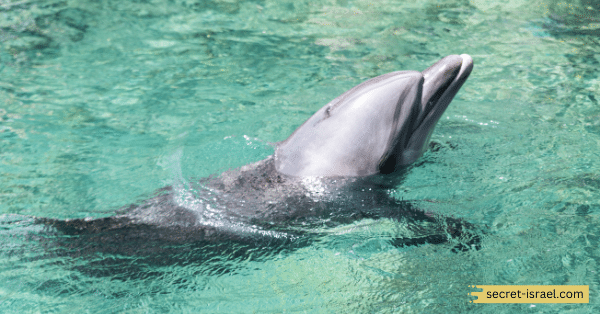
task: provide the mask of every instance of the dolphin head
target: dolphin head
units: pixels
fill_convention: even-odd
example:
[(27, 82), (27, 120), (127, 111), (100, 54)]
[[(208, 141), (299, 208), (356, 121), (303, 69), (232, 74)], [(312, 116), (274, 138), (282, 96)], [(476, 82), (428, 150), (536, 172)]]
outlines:
[(469, 54), (447, 56), (422, 72), (412, 71), (401, 71), (388, 73), (368, 80), (347, 91), (324, 106), (293, 132), (289, 138), (278, 144), (275, 154), (275, 166), (278, 172), (292, 176), (350, 177), (371, 175), (379, 173), (391, 173), (400, 167), (408, 165), (420, 157), (426, 148), (435, 125), (469, 75), (473, 67), (473, 62)]

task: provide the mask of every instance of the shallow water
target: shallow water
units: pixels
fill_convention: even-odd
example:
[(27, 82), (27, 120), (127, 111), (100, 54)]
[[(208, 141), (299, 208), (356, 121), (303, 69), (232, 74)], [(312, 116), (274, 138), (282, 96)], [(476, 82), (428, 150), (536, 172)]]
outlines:
[[(600, 193), (600, 134), (598, 21), (600, 4), (592, 1), (565, 3), (558, 1), (258, 1), (31, 1), (0, 2), (0, 277), (0, 307), (3, 312), (333, 312), (539, 312), (597, 312)], [(445, 55), (467, 53), (474, 58), (475, 69), (438, 124), (432, 139), (442, 147), (422, 157), (392, 193), (397, 199), (412, 200), (425, 211), (464, 220), (486, 231), (480, 249), (454, 253), (451, 246), (427, 244), (408, 248), (394, 248), (384, 235), (395, 226), (391, 220), (363, 221), (329, 230), (330, 234), (305, 247), (262, 260), (235, 261), (237, 272), (206, 273), (201, 265), (146, 266), (148, 276), (125, 280), (103, 276), (87, 276), (74, 266), (85, 267), (90, 260), (53, 256), (30, 235), (40, 234), (41, 228), (26, 217), (76, 218), (109, 216), (121, 207), (148, 198), (162, 186), (188, 182), (256, 161), (273, 153), (270, 143), (283, 140), (316, 110), (346, 90), (371, 77), (397, 70), (423, 70)], [(590, 305), (564, 304), (469, 304), (468, 284), (573, 284), (590, 285)]]

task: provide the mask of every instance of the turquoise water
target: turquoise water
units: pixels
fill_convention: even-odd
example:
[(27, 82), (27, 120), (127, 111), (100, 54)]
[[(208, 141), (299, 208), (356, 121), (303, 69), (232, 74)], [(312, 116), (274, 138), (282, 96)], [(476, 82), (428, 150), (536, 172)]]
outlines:
[[(555, 313), (597, 313), (600, 199), (599, 42), (600, 3), (592, 1), (566, 3), (558, 1), (243, 1), (33, 1), (0, 1), (0, 305), (0, 311), (8, 313), (41, 312), (139, 313), (152, 312), (262, 313), (267, 312), (439, 313), (454, 312), (512, 313), (516, 311)], [(128, 280), (85, 275), (72, 266), (85, 266), (89, 260), (47, 256), (44, 248), (29, 236), (41, 232), (27, 217), (77, 218), (110, 216), (120, 207), (151, 197), (156, 190), (179, 180), (188, 182), (259, 160), (273, 153), (271, 143), (283, 140), (312, 113), (344, 91), (369, 78), (396, 70), (422, 70), (448, 54), (471, 54), (476, 68), (440, 121), (432, 138), (442, 149), (426, 154), (393, 192), (396, 197), (415, 201), (424, 211), (462, 219), (487, 231), (478, 250), (454, 253), (450, 246), (427, 244), (407, 249), (393, 248), (381, 235), (394, 228), (393, 221), (361, 221), (335, 230), (312, 245), (262, 261), (241, 261), (237, 271), (216, 275), (204, 272), (201, 265), (171, 265), (146, 269), (155, 275)], [(468, 304), (469, 284), (577, 284), (590, 286), (590, 304)]]

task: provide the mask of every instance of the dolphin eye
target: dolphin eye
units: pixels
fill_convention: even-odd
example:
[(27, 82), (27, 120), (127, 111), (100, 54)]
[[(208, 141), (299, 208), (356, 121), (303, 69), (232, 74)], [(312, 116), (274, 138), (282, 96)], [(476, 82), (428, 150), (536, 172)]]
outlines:
[(325, 108), (325, 112), (326, 118), (330, 117), (331, 116), (331, 112), (332, 108), (331, 106), (327, 106), (329, 107)]

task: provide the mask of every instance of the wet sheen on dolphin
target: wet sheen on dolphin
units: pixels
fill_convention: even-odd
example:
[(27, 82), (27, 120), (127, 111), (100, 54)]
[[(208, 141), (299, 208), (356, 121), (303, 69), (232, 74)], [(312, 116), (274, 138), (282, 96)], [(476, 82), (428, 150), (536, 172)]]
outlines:
[(117, 215), (105, 218), (60, 220), (41, 217), (38, 221), (63, 234), (73, 236), (63, 242), (75, 252), (100, 251), (122, 255), (159, 254), (158, 260), (181, 251), (172, 244), (185, 245), (194, 243), (201, 248), (205, 258), (223, 255), (222, 251), (241, 245), (247, 248), (285, 246), (321, 233), (324, 227), (335, 227), (365, 218), (386, 218), (409, 224), (406, 234), (393, 240), (399, 245), (446, 241), (449, 237), (462, 236), (465, 224), (457, 219), (432, 216), (417, 209), (410, 203), (397, 200), (389, 195), (388, 189), (394, 185), (382, 183), (419, 158), (426, 149), (434, 127), (473, 69), (472, 57), (464, 54), (445, 57), (424, 71), (402, 71), (385, 74), (363, 82), (336, 98), (319, 110), (276, 147), (275, 153), (264, 160), (202, 180), (192, 192), (179, 185), (163, 188), (155, 197), (121, 209)]

